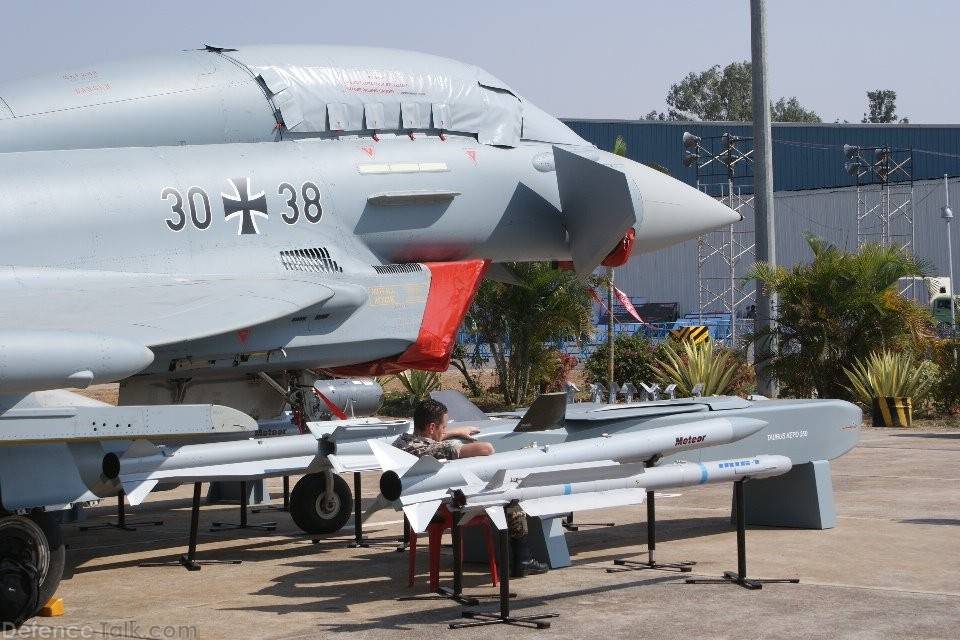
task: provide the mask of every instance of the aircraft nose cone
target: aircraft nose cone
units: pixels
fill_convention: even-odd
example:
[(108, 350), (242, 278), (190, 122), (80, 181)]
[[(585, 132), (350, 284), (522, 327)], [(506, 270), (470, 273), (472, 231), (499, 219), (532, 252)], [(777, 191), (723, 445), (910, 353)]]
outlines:
[(694, 188), (658, 171), (637, 163), (631, 163), (626, 171), (635, 183), (642, 199), (642, 219), (636, 226), (636, 240), (635, 251), (649, 252), (699, 236), (709, 231), (741, 221), (742, 216), (725, 205)]

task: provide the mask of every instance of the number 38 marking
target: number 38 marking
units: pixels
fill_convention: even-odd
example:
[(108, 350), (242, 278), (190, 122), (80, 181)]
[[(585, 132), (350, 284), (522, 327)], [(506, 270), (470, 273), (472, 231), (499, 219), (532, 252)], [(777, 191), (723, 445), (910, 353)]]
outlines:
[[(315, 184), (309, 181), (302, 184), (299, 194), (303, 201), (303, 214), (306, 220), (313, 224), (321, 220), (323, 212), (320, 200), (320, 188)], [(284, 222), (291, 225), (297, 222), (301, 213), (298, 203), (298, 193), (294, 186), (285, 182), (278, 186), (278, 195), (290, 195), (286, 201), (290, 211), (280, 215)]]

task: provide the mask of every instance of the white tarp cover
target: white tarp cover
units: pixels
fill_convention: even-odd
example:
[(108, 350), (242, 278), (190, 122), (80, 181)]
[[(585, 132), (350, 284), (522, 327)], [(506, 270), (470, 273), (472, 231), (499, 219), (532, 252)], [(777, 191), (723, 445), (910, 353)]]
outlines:
[(514, 146), (530, 131), (535, 139), (582, 144), (582, 140), (559, 122), (534, 107), (528, 111), (537, 123), (523, 117), (529, 107), (506, 85), (478, 67), (431, 55), (386, 49), (332, 46), (276, 47), (246, 47), (228, 55), (246, 66), (264, 82), (288, 129), (296, 133), (423, 130), (428, 129), (476, 134), (482, 144)]

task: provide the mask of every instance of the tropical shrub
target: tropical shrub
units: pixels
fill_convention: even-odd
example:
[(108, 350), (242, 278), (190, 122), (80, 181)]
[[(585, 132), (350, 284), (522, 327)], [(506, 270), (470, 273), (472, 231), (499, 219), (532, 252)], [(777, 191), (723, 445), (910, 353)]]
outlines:
[(765, 341), (772, 342), (772, 357), (758, 357), (757, 366), (770, 366), (784, 393), (804, 397), (849, 397), (848, 380), (843, 368), (856, 358), (865, 358), (874, 351), (895, 351), (922, 354), (933, 334), (928, 310), (896, 293), (898, 278), (925, 275), (930, 269), (930, 263), (905, 253), (899, 247), (865, 244), (850, 254), (809, 234), (805, 237), (814, 257), (810, 263), (795, 265), (789, 270), (759, 262), (745, 275), (745, 279), (757, 279), (778, 296), (777, 322), (771, 331), (754, 333), (757, 354), (766, 353)]
[(711, 340), (696, 344), (688, 341), (677, 343), (668, 343), (653, 368), (656, 379), (665, 385), (673, 383), (677, 384), (677, 395), (683, 397), (692, 395), (694, 386), (702, 383), (701, 394), (705, 396), (714, 395), (746, 395), (754, 388), (756, 380), (752, 368), (739, 353), (723, 347), (715, 348)]
[(873, 352), (865, 359), (855, 359), (850, 368), (843, 368), (851, 384), (849, 388), (860, 402), (870, 404), (873, 398), (894, 397), (912, 397), (915, 403), (921, 402), (930, 391), (935, 381), (930, 366), (918, 366), (914, 364), (913, 357), (909, 354), (889, 352)]
[[(656, 379), (652, 367), (657, 358), (658, 348), (645, 337), (640, 335), (620, 334), (614, 338), (614, 380), (619, 386), (629, 382), (639, 389), (640, 383), (649, 384)], [(598, 346), (586, 359), (584, 363), (585, 379), (587, 383), (594, 383), (606, 388), (608, 383), (609, 345), (605, 342)]]

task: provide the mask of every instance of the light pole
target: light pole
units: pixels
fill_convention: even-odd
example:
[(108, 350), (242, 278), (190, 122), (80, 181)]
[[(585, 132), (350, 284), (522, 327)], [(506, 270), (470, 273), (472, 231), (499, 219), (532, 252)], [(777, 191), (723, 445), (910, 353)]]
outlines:
[(953, 344), (953, 356), (954, 366), (957, 366), (955, 301), (953, 290), (953, 272), (952, 249), (952, 241), (950, 231), (950, 223), (953, 217), (953, 213), (949, 205), (949, 192), (948, 177), (945, 173), (944, 177), (945, 191), (945, 205), (942, 209), (942, 217), (946, 223), (947, 233), (948, 273), (949, 278), (948, 291), (950, 303), (951, 341)]

